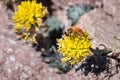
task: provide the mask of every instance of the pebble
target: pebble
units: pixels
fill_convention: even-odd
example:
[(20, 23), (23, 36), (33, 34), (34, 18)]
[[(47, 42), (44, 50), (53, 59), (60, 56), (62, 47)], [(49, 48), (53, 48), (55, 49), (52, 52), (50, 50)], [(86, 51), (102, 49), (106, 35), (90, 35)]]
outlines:
[(6, 52), (9, 53), (13, 52), (13, 49), (9, 48), (8, 48)]
[(11, 62), (14, 62), (16, 59), (14, 55), (10, 55), (9, 58)]
[(13, 44), (11, 45), (16, 45), (17, 43), (13, 40), (9, 39), (9, 43)]
[(20, 77), (20, 80), (21, 80), (25, 79), (29, 77), (26, 73), (23, 72)]

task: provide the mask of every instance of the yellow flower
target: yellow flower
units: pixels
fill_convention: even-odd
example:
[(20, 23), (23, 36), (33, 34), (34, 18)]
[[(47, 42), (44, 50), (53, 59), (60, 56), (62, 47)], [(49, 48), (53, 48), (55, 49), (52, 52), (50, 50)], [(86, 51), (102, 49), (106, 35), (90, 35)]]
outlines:
[[(29, 35), (34, 35), (39, 31), (37, 30), (41, 27), (42, 23), (42, 20), (44, 16), (48, 13), (47, 8), (43, 7), (41, 3), (37, 3), (36, 0), (31, 0), (33, 1), (27, 0), (29, 1), (22, 1), (21, 4), (17, 6), (17, 12), (16, 10), (13, 16), (13, 21), (15, 24), (14, 30), (17, 34), (18, 33), (21, 31), (24, 33), (31, 34)], [(22, 39), (22, 36), (21, 37)]]
[(69, 35), (68, 36), (64, 34), (61, 39), (57, 39), (58, 51), (61, 52), (59, 53), (63, 55), (63, 58), (60, 60), (64, 63), (65, 62), (67, 62), (72, 65), (73, 65), (78, 62), (79, 62), (85, 58), (86, 57), (90, 55), (90, 49), (91, 45), (90, 41), (88, 37), (88, 33), (86, 32), (84, 32), (84, 35), (80, 36), (73, 33)]

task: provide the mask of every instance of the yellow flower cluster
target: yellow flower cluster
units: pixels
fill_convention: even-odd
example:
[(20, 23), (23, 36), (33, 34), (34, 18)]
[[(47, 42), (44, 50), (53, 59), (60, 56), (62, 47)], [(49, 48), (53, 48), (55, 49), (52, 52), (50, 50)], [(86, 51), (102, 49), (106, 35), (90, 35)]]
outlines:
[(72, 65), (73, 65), (78, 62), (79, 62), (85, 58), (86, 57), (90, 55), (90, 49), (91, 45), (90, 41), (88, 37), (88, 33), (86, 32), (83, 33), (85, 34), (81, 36), (74, 34), (68, 35), (68, 36), (64, 34), (62, 37), (62, 38), (57, 40), (58, 44), (58, 51), (63, 55), (63, 59), (62, 57), (61, 62), (64, 62), (62, 63), (67, 62)]
[(44, 16), (48, 13), (47, 8), (43, 7), (41, 3), (37, 3), (36, 0), (31, 0), (33, 1), (27, 0), (29, 1), (22, 1), (20, 5), (17, 6), (17, 10), (18, 8), (17, 12), (16, 10), (13, 16), (13, 21), (15, 24), (14, 30), (19, 36), (20, 34), (21, 39), (23, 39), (27, 41), (28, 42), (32, 42), (32, 43), (36, 42), (35, 38), (36, 34), (39, 30), (39, 28), (40, 28), (42, 24), (42, 20)]

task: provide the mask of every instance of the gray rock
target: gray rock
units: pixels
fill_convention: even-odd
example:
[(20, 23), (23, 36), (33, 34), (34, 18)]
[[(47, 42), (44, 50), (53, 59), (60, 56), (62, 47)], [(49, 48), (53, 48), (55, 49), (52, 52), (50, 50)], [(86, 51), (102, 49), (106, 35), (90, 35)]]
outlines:
[(116, 74), (109, 79), (111, 80), (120, 80), (120, 72)]
[(69, 5), (75, 5), (76, 3), (83, 4), (90, 4), (94, 6), (94, 5), (99, 7), (102, 6), (102, 0), (52, 0), (52, 1), (54, 4), (53, 8), (58, 9), (59, 8), (63, 8), (63, 9), (67, 7)]
[(113, 21), (118, 25), (120, 25), (120, 0), (108, 0), (110, 1), (106, 0), (103, 0), (104, 10), (106, 13), (107, 11), (107, 14), (112, 16), (113, 17)]
[(111, 17), (112, 16), (106, 15), (106, 13), (101, 9), (95, 9), (91, 11), (90, 12), (82, 16), (77, 25), (79, 27), (84, 30), (88, 30), (87, 31), (90, 35), (92, 46), (94, 48), (98, 47), (100, 43), (101, 44), (105, 45), (107, 48), (113, 48), (119, 46), (120, 42), (120, 41), (115, 38), (116, 35), (117, 37), (120, 36), (119, 30), (120, 32), (120, 26), (117, 26), (113, 21)]

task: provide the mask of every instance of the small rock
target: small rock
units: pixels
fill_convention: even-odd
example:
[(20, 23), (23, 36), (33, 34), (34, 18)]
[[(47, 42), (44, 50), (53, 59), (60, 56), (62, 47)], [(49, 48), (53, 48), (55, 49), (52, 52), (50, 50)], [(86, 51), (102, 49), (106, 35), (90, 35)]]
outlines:
[(113, 17), (113, 21), (117, 24), (115, 25), (120, 25), (120, 13), (119, 15), (120, 11), (120, 0), (108, 0), (110, 1), (106, 0), (103, 0), (103, 3), (104, 7), (103, 7), (105, 12), (112, 17)]
[(10, 74), (12, 73), (12, 70), (9, 68), (7, 68), (7, 73)]
[(15, 68), (13, 69), (17, 70), (17, 69), (22, 67), (23, 65), (20, 63), (16, 62), (15, 64)]
[(9, 58), (10, 61), (12, 62), (16, 61), (16, 59), (14, 55), (10, 55)]
[(29, 76), (25, 73), (23, 72), (20, 77), (20, 80), (23, 80), (29, 78)]
[(13, 40), (9, 39), (9, 41), (12, 45), (16, 45), (17, 43)]
[(30, 77), (34, 72), (30, 67), (26, 66), (25, 65), (23, 69)]
[(8, 48), (6, 52), (9, 53), (13, 52), (13, 49), (9, 48)]

